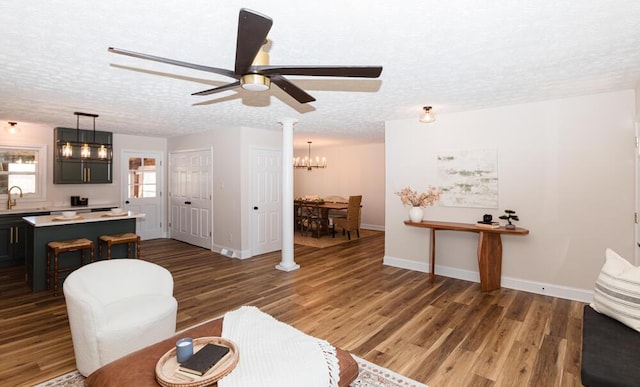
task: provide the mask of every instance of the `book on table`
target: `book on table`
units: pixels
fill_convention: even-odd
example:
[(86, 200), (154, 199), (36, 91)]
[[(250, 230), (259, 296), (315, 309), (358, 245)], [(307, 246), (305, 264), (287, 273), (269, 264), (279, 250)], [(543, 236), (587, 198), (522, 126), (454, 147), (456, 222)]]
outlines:
[(499, 222), (488, 222), (478, 221), (477, 224), (478, 227), (493, 229), (496, 229), (500, 227), (500, 226)]
[(179, 371), (200, 376), (205, 374), (230, 353), (230, 348), (223, 346), (209, 343), (204, 346), (190, 358), (186, 361), (180, 364)]

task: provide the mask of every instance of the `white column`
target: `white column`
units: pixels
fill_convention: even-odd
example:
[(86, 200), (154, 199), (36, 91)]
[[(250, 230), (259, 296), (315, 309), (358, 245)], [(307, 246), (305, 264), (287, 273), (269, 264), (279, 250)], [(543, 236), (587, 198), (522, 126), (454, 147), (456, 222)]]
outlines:
[(283, 131), (282, 140), (282, 239), (282, 256), (281, 261), (276, 267), (277, 269), (288, 272), (301, 268), (294, 260), (294, 245), (293, 234), (294, 230), (293, 217), (293, 127), (298, 121), (292, 118), (284, 118), (279, 122), (282, 126)]

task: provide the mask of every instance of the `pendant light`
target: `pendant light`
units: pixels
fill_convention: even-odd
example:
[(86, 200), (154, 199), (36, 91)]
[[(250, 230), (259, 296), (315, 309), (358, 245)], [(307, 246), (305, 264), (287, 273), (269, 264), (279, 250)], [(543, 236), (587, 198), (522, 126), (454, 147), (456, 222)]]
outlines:
[(81, 149), (81, 150), (80, 154), (82, 158), (90, 158), (91, 154), (91, 151), (87, 143), (84, 143)]
[[(79, 118), (81, 115), (91, 117), (93, 118), (93, 144), (95, 144), (95, 119), (99, 115), (86, 113), (74, 112), (77, 117), (77, 139), (79, 142)], [(85, 138), (85, 141), (81, 148), (80, 155), (83, 158), (91, 158), (91, 149)]]
[[(62, 158), (69, 159), (78, 159), (104, 161), (110, 161), (112, 158), (112, 144), (108, 141), (104, 144), (96, 142), (96, 119), (99, 115), (90, 113), (74, 112), (76, 116), (76, 136), (75, 140), (67, 139), (66, 141), (58, 140), (58, 153)], [(90, 130), (80, 130), (80, 116), (93, 118), (93, 136), (91, 136)]]
[(69, 142), (65, 142), (67, 143), (62, 147), (62, 156), (67, 158), (73, 156), (73, 149), (70, 143)]
[(98, 157), (101, 159), (106, 159), (107, 157), (107, 150), (104, 145), (101, 144), (99, 149), (98, 152)]

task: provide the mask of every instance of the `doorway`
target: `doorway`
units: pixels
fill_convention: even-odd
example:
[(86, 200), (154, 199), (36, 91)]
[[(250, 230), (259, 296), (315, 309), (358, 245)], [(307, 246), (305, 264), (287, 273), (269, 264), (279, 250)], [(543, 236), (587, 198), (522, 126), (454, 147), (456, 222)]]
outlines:
[(212, 229), (213, 220), (212, 201), (212, 149), (174, 152), (169, 154), (169, 203), (170, 212), (169, 236), (174, 239), (211, 250), (213, 238)]
[(252, 237), (251, 252), (252, 256), (263, 254), (269, 252), (280, 250), (282, 245), (282, 155), (279, 150), (252, 149), (251, 156), (251, 187), (252, 192), (251, 233)]
[(123, 191), (121, 197), (124, 198), (123, 208), (128, 211), (132, 211), (146, 214), (144, 218), (138, 218), (136, 222), (136, 231), (142, 240), (160, 238), (166, 236), (163, 227), (164, 210), (162, 194), (162, 177), (163, 154), (159, 152), (125, 150), (122, 154), (122, 182), (121, 186)]

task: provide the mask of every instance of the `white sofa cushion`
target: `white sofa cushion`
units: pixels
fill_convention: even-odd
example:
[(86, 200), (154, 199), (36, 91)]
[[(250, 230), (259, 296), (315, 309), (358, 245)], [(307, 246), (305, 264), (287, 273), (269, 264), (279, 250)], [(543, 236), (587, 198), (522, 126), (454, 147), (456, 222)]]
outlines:
[(598, 312), (617, 320), (634, 329), (640, 332), (640, 267), (635, 266), (612, 250), (606, 248), (605, 257), (605, 262), (597, 278), (591, 307)]

